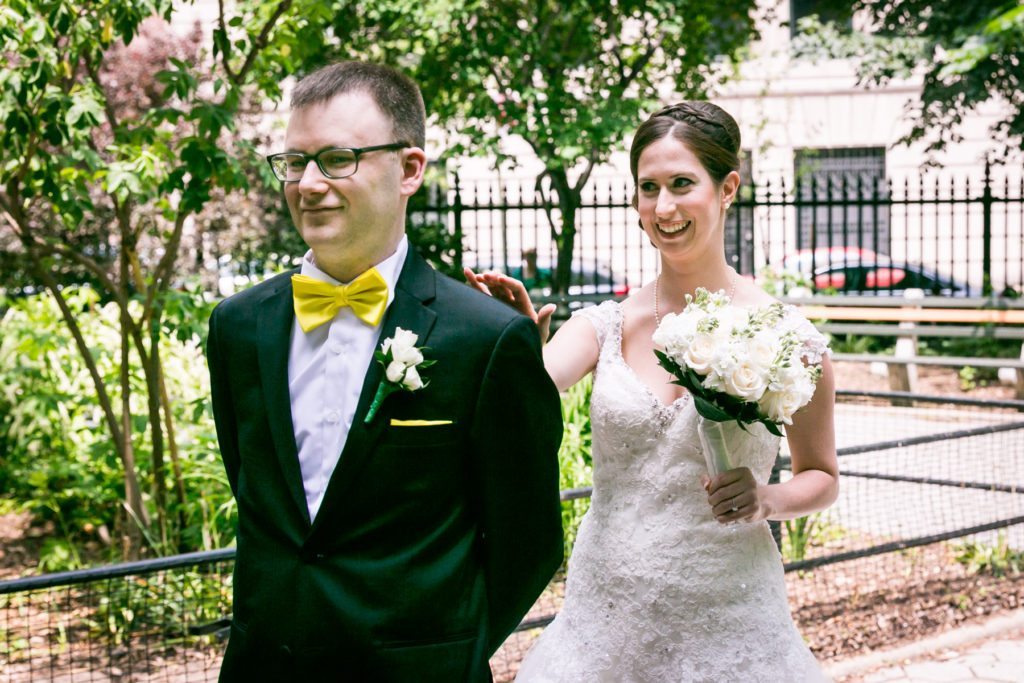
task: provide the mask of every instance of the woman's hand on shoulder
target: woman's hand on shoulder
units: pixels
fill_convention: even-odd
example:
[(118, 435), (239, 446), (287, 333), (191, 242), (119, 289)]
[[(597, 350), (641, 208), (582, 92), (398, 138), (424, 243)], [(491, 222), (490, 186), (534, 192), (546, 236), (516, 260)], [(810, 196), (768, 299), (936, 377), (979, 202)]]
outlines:
[(747, 522), (758, 522), (769, 518), (771, 512), (767, 502), (766, 489), (757, 483), (750, 469), (746, 467), (739, 467), (724, 472), (712, 478), (705, 477), (703, 483), (708, 495), (708, 500), (717, 521), (724, 523), (740, 521)]
[(524, 315), (532, 319), (538, 327), (542, 344), (546, 342), (550, 335), (550, 328), (551, 318), (556, 309), (555, 304), (550, 303), (543, 306), (539, 311), (535, 310), (533, 303), (525, 287), (521, 281), (496, 271), (486, 271), (478, 274), (468, 267), (462, 270), (468, 284), (483, 293), (491, 296), (509, 305)]

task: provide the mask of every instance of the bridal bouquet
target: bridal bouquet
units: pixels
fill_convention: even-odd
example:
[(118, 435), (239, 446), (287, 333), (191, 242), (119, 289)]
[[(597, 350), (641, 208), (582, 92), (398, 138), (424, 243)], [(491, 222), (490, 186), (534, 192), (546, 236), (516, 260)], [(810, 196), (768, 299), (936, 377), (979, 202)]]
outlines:
[(791, 424), (793, 414), (810, 401), (821, 373), (820, 358), (823, 341), (810, 324), (786, 314), (783, 304), (778, 303), (752, 310), (732, 306), (724, 292), (712, 293), (698, 287), (695, 296), (686, 295), (687, 305), (680, 314), (669, 314), (662, 319), (652, 340), (665, 351), (655, 350), (660, 364), (678, 379), (674, 382), (689, 390), (701, 419), (698, 430), (712, 476), (731, 467), (730, 452), (735, 452), (734, 428), (730, 434), (725, 425), (734, 420), (742, 431), (759, 421), (773, 434), (781, 437), (780, 424)]

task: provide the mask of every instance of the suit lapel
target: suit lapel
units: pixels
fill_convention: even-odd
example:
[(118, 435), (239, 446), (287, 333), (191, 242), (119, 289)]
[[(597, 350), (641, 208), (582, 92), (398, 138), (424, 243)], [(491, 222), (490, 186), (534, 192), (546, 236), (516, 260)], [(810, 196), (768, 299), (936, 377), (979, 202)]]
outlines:
[[(365, 418), (383, 376), (383, 366), (374, 358), (364, 379), (355, 415), (337, 466), (331, 478), (322, 504), (313, 523), (311, 536), (331, 518), (331, 514), (345, 488), (354, 480), (372, 454), (375, 444), (389, 423), (387, 416), (389, 399), (385, 400), (370, 424), (365, 424)], [(375, 349), (379, 349), (383, 340), (393, 336), (399, 327), (413, 332), (418, 336), (417, 347), (428, 346), (428, 339), (437, 315), (425, 305), (433, 300), (435, 291), (434, 271), (415, 251), (411, 245), (395, 290), (395, 296), (383, 321)]]
[(282, 285), (268, 295), (261, 303), (259, 311), (259, 338), (258, 359), (265, 404), (275, 453), (282, 471), (283, 478), (294, 502), (308, 525), (309, 515), (298, 459), (292, 419), (288, 378), (288, 365), (291, 329), (294, 316), (290, 278), (282, 278)]

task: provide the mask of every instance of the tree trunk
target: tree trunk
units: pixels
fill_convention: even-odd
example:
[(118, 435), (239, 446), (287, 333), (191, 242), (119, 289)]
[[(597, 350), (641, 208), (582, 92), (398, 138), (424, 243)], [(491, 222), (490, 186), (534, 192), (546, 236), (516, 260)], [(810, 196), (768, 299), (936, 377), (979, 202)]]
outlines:
[(162, 552), (168, 550), (167, 505), (163, 436), (163, 428), (161, 418), (161, 398), (160, 387), (162, 379), (162, 367), (159, 346), (159, 321), (160, 309), (158, 305), (154, 313), (154, 318), (150, 324), (150, 350), (148, 362), (144, 362), (147, 390), (149, 424), (151, 433), (151, 460), (153, 472), (153, 496), (156, 509)]
[(570, 185), (565, 168), (546, 170), (558, 199), (558, 206), (561, 219), (561, 229), (556, 231), (552, 224), (552, 233), (557, 249), (557, 263), (553, 275), (552, 289), (554, 294), (566, 295), (571, 284), (573, 255), (576, 235), (576, 216), (580, 201), (580, 193)]
[(120, 284), (125, 295), (121, 301), (120, 310), (121, 361), (120, 376), (122, 397), (121, 454), (125, 480), (125, 499), (130, 519), (126, 521), (126, 528), (124, 556), (128, 559), (138, 559), (141, 555), (143, 529), (148, 527), (148, 520), (142, 499), (135, 461), (132, 421), (130, 402), (131, 391), (130, 380), (130, 351), (131, 321), (127, 305), (128, 273), (128, 263), (123, 240), (120, 260)]
[(171, 461), (174, 480), (174, 484), (178, 505), (177, 523), (178, 537), (177, 543), (179, 552), (184, 552), (181, 542), (181, 532), (186, 526), (185, 510), (186, 504), (186, 495), (178, 448), (176, 444), (176, 432), (174, 426), (174, 418), (171, 408), (171, 404), (166, 385), (166, 380), (161, 363), (159, 375), (159, 385), (162, 407), (165, 421), (164, 425), (167, 438), (168, 453)]

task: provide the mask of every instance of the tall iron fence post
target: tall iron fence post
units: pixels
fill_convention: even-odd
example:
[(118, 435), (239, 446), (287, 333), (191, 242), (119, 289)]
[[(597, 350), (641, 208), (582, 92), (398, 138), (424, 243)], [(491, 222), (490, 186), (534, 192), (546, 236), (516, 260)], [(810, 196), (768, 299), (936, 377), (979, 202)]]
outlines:
[(454, 175), (454, 201), (452, 205), (452, 210), (454, 214), (454, 229), (457, 247), (454, 259), (457, 271), (461, 272), (463, 265), (463, 257), (464, 249), (463, 238), (462, 215), (463, 207), (460, 188), (460, 181), (458, 171)]
[(992, 217), (993, 198), (991, 189), (990, 160), (986, 158), (984, 178), (984, 185), (982, 195), (983, 221), (983, 271), (982, 292), (983, 296), (990, 296), (992, 292), (991, 263)]

